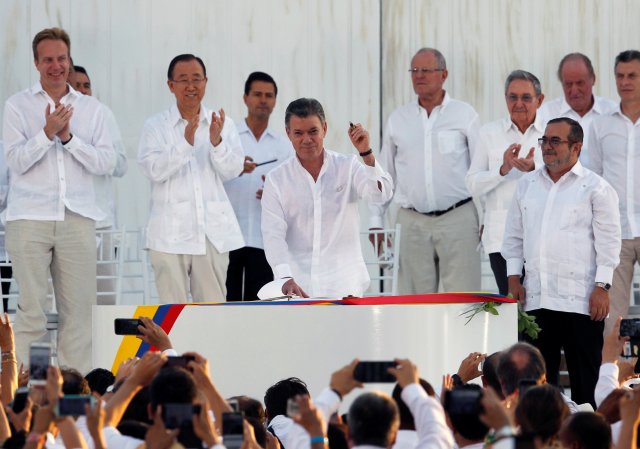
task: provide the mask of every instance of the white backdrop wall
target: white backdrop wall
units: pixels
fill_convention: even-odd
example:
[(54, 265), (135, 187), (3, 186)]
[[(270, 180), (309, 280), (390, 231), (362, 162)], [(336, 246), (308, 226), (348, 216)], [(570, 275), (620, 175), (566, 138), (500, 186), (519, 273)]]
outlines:
[(139, 172), (135, 160), (140, 130), (146, 117), (169, 106), (174, 101), (165, 84), (167, 66), (172, 56), (189, 51), (202, 57), (208, 67), (207, 105), (223, 108), (235, 121), (243, 119), (245, 111), (242, 97), (244, 80), (251, 71), (262, 70), (274, 75), (279, 87), (278, 103), (271, 122), (281, 129), (286, 103), (301, 96), (316, 96), (325, 107), (329, 124), (328, 147), (342, 151), (352, 151), (345, 134), (348, 121), (360, 121), (371, 130), (373, 149), (378, 150), (381, 125), (392, 110), (413, 98), (408, 68), (414, 51), (423, 46), (439, 47), (447, 59), (450, 73), (446, 88), (455, 97), (473, 103), (485, 123), (505, 114), (502, 82), (511, 69), (524, 68), (539, 76), (548, 99), (562, 94), (555, 73), (559, 59), (566, 53), (579, 50), (592, 57), (598, 77), (596, 92), (617, 99), (612, 71), (614, 57), (621, 50), (640, 47), (637, 30), (640, 4), (637, 0), (223, 0), (0, 0), (0, 49), (3, 63), (0, 67), (0, 103), (16, 91), (31, 86), (38, 78), (31, 51), (31, 41), (35, 33), (45, 27), (62, 26), (71, 34), (74, 61), (88, 68), (96, 96), (113, 109), (121, 128), (130, 160), (130, 172), (117, 184), (120, 222), (132, 228), (145, 224), (148, 210), (148, 183)]

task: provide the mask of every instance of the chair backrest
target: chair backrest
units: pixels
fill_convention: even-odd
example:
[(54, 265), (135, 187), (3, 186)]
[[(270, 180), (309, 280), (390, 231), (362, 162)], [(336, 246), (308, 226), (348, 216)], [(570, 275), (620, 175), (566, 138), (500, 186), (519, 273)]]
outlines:
[(126, 232), (124, 227), (120, 229), (112, 229), (96, 230), (97, 262), (96, 270), (97, 274), (97, 293), (98, 303), (117, 304), (121, 304), (122, 280), (122, 272), (125, 252), (124, 248), (126, 237)]
[(144, 245), (144, 236), (142, 230), (123, 230), (122, 261), (121, 278), (121, 304), (146, 304), (147, 288), (147, 275), (145, 267), (146, 259)]
[[(399, 257), (401, 237), (401, 225), (397, 224), (394, 228), (375, 230), (361, 231), (363, 256), (368, 269), (371, 280), (370, 286), (364, 296), (390, 296), (398, 294), (398, 279)], [(372, 245), (369, 238), (370, 234), (374, 236)]]

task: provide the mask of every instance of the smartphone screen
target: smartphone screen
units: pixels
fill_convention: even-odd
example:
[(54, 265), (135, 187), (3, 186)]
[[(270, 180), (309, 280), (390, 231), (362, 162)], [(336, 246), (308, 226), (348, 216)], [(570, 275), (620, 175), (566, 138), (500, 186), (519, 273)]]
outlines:
[(21, 387), (16, 390), (13, 401), (11, 406), (14, 413), (20, 413), (25, 408), (27, 400), (29, 393), (29, 389), (26, 387)]
[(640, 337), (640, 319), (635, 318), (633, 319), (625, 319), (621, 320), (620, 331), (620, 336), (628, 336), (633, 338)]
[(167, 403), (162, 406), (162, 413), (165, 426), (170, 429), (179, 429), (178, 440), (185, 448), (202, 448), (202, 441), (198, 438), (193, 429), (193, 415), (200, 413), (201, 409), (200, 405), (196, 405), (189, 403)]
[(243, 415), (239, 412), (233, 412), (229, 413), (223, 413), (223, 421), (222, 425), (223, 433), (223, 440), (224, 444), (227, 449), (239, 449), (243, 443)]
[(59, 399), (56, 410), (57, 416), (82, 416), (86, 415), (85, 406), (86, 404), (95, 405), (95, 397), (91, 395), (65, 395)]
[(191, 361), (195, 361), (195, 356), (188, 356), (169, 356), (166, 363), (163, 367), (176, 367), (181, 368), (188, 369), (187, 364)]
[(392, 361), (362, 361), (357, 364), (354, 373), (355, 380), (365, 383), (392, 383), (396, 382), (395, 377), (387, 372), (388, 367), (395, 367), (396, 363)]
[(46, 384), (47, 372), (49, 366), (51, 355), (51, 345), (47, 343), (32, 343), (30, 350), (29, 377), (31, 385), (42, 385)]
[(138, 330), (138, 326), (143, 324), (139, 319), (121, 318), (116, 318), (114, 321), (115, 335), (141, 335), (140, 331)]

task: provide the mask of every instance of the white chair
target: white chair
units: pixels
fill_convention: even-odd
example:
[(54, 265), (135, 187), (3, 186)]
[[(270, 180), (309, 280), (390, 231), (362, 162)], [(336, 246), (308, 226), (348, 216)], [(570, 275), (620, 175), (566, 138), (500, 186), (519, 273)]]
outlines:
[(126, 239), (126, 232), (124, 227), (121, 229), (96, 230), (97, 260), (97, 296), (98, 304), (121, 304), (122, 280), (122, 270), (124, 262), (124, 256), (125, 252), (123, 247)]
[[(363, 255), (370, 275), (371, 280), (370, 287), (364, 296), (392, 296), (398, 294), (398, 280), (399, 258), (401, 235), (401, 225), (396, 224), (395, 228), (368, 231), (362, 231), (361, 235)], [(369, 234), (375, 234), (374, 245), (369, 242)], [(381, 243), (388, 242), (389, 244)]]
[(139, 230), (123, 230), (123, 243), (118, 250), (122, 252), (121, 281), (120, 302), (116, 304), (146, 304), (147, 288), (146, 270), (144, 266), (146, 262), (145, 256), (143, 231)]

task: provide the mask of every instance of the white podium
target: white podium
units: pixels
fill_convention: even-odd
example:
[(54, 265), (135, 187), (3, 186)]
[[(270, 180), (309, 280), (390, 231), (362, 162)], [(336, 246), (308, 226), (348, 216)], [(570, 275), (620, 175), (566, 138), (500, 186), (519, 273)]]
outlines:
[[(357, 357), (361, 360), (389, 360), (395, 358), (410, 358), (419, 368), (420, 374), (438, 390), (444, 373), (455, 373), (461, 360), (471, 352), (477, 351), (489, 354), (506, 348), (517, 341), (517, 307), (515, 303), (500, 304), (498, 317), (482, 312), (465, 325), (466, 319), (459, 314), (471, 306), (470, 302), (505, 300), (494, 295), (437, 294), (400, 297), (368, 298), (339, 301), (320, 301), (305, 303), (239, 303), (137, 306), (93, 306), (93, 366), (116, 370), (121, 361), (132, 356), (140, 356), (150, 348), (135, 337), (114, 335), (114, 318), (151, 317), (167, 331), (177, 352), (197, 351), (209, 360), (213, 380), (226, 397), (243, 394), (262, 400), (266, 389), (276, 381), (289, 377), (298, 377), (306, 382), (312, 395), (319, 393), (328, 384), (331, 373)], [(389, 391), (393, 385), (370, 384), (366, 387)]]

